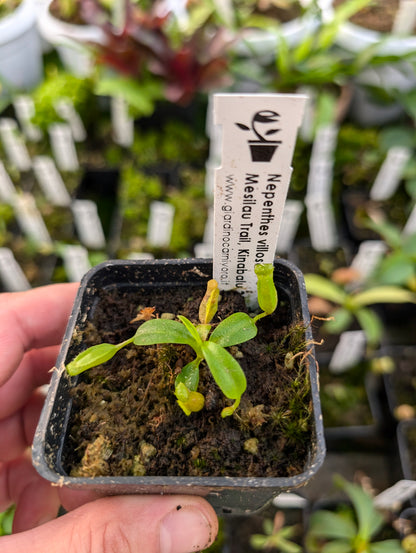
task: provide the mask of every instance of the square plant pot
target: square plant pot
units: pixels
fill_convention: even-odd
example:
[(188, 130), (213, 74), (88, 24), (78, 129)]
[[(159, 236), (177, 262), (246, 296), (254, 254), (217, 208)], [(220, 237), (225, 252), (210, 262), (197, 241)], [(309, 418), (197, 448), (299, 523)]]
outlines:
[[(32, 463), (43, 477), (60, 485), (80, 489), (91, 488), (104, 495), (136, 493), (203, 495), (219, 513), (247, 513), (260, 509), (280, 493), (306, 484), (324, 462), (325, 448), (317, 375), (305, 288), (301, 272), (293, 264), (281, 259), (275, 261), (274, 279), (279, 299), (278, 310), (258, 322), (258, 336), (233, 350), (246, 374), (248, 387), (237, 410), (232, 416), (221, 418), (221, 408), (228, 403), (217, 387), (203, 389), (206, 398), (204, 410), (187, 416), (176, 403), (173, 382), (182, 365), (177, 346), (170, 345), (171, 350), (154, 346), (130, 346), (102, 365), (75, 377), (68, 376), (64, 366), (88, 346), (102, 342), (119, 343), (134, 334), (136, 328), (131, 324), (139, 305), (154, 306), (158, 315), (166, 312), (188, 314), (187, 308), (197, 310), (212, 272), (212, 261), (188, 259), (182, 260), (132, 261), (108, 261), (89, 271), (82, 280), (68, 324), (34, 440)], [(128, 373), (136, 355), (146, 355), (151, 352), (162, 366), (157, 382), (170, 381), (172, 389), (165, 394), (162, 406), (158, 412), (149, 398), (150, 381), (139, 383), (147, 372)], [(89, 415), (87, 426), (94, 426), (92, 450), (75, 442), (74, 429), (80, 428), (78, 400), (85, 390), (98, 381), (102, 388), (89, 403), (96, 408)], [(97, 438), (96, 430), (110, 424), (100, 419), (121, 404), (126, 408), (136, 399), (140, 405), (128, 416), (116, 412), (109, 418), (124, 420), (125, 429), (116, 429), (113, 438)], [(101, 444), (102, 454), (97, 462), (106, 467), (94, 475), (74, 467), (80, 458), (92, 457)], [(298, 335), (302, 349), (297, 358), (304, 360), (289, 367), (277, 367), (277, 349), (281, 357), (294, 348), (294, 334)], [(245, 302), (237, 292), (224, 292), (220, 301), (217, 318), (227, 317), (227, 297), (240, 302), (240, 311), (245, 309)], [(282, 326), (285, 337), (272, 345), (256, 343), (260, 338), (277, 332)], [(126, 469), (125, 474), (112, 474), (108, 464), (117, 458)], [(264, 406), (263, 390), (269, 389), (280, 405)], [(271, 379), (283, 376), (292, 391), (287, 398), (281, 385), (273, 384)], [(210, 375), (203, 362), (200, 369), (200, 387), (208, 385)], [(215, 445), (208, 448), (204, 431), (212, 427)], [(123, 314), (117, 300), (127, 298), (130, 312)], [(180, 471), (165, 459), (175, 447), (172, 463), (180, 464)], [(133, 458), (125, 460), (123, 451), (133, 446)], [(178, 295), (185, 295), (185, 304), (174, 304)], [(207, 464), (217, 461), (213, 475), (208, 471)], [(130, 438), (128, 427), (139, 432), (139, 437)], [(85, 343), (87, 330), (95, 329), (92, 338)], [(298, 419), (289, 417), (296, 403)], [(150, 429), (146, 428), (143, 417), (150, 417)], [(173, 424), (163, 429), (169, 416)], [(161, 452), (165, 442), (169, 444), (168, 451)], [(257, 450), (246, 445), (260, 444)], [(133, 392), (128, 386), (137, 381)], [(268, 432), (266, 445), (261, 441)], [(231, 437), (227, 450), (222, 449)], [(152, 466), (161, 461), (162, 468)], [(250, 366), (256, 361), (257, 369)]]

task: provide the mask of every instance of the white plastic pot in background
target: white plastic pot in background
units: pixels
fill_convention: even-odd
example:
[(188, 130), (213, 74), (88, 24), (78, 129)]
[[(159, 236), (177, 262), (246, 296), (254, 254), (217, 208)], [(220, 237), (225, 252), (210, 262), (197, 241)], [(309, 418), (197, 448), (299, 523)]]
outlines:
[[(275, 57), (278, 46), (278, 37), (275, 32), (264, 29), (247, 29), (235, 45), (235, 52), (242, 56), (251, 56), (253, 55), (262, 60), (263, 63), (267, 63), (272, 62)], [(289, 47), (293, 47), (300, 43), (303, 38), (315, 31), (319, 23), (316, 17), (309, 15), (305, 15), (294, 19), (291, 21), (281, 24), (279, 31)]]
[(29, 90), (38, 84), (43, 76), (43, 64), (40, 39), (36, 23), (36, 14), (33, 0), (25, 0), (10, 14), (0, 20), (0, 77), (2, 84), (2, 96), (10, 95), (15, 90)]
[(73, 74), (82, 77), (90, 75), (93, 68), (93, 58), (88, 46), (88, 42), (98, 43), (104, 41), (104, 34), (99, 27), (88, 25), (79, 25), (67, 23), (56, 18), (49, 11), (50, 0), (48, 0), (39, 11), (38, 18), (38, 25), (41, 36), (56, 49), (64, 67)]
[[(369, 67), (354, 79), (356, 88), (351, 106), (350, 116), (358, 122), (366, 126), (383, 124), (393, 122), (404, 112), (398, 103), (382, 104), (374, 101), (367, 87), (374, 87), (382, 89), (388, 92), (396, 90), (402, 92), (408, 92), (416, 86), (416, 75), (412, 66), (407, 61), (397, 61), (375, 67)], [(336, 44), (348, 52), (358, 54), (367, 48), (377, 46), (375, 54), (386, 55), (401, 56), (414, 52), (416, 56), (416, 36), (390, 33), (383, 33), (354, 24), (346, 21), (340, 28), (336, 38)]]

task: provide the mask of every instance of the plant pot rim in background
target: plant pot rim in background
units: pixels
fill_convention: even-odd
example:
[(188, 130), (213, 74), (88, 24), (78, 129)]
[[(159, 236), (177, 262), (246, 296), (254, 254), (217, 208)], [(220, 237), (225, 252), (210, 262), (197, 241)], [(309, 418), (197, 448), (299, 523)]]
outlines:
[(50, 13), (49, 8), (52, 0), (47, 0), (44, 5), (39, 6), (37, 18), (38, 27), (40, 34), (45, 41), (50, 44), (56, 49), (63, 64), (66, 69), (75, 75), (82, 77), (86, 77), (90, 75), (93, 69), (93, 58), (87, 47), (89, 42), (97, 44), (105, 42), (105, 34), (98, 26), (90, 25), (81, 25), (68, 23), (58, 19)]
[(357, 53), (371, 46), (378, 44), (377, 55), (395, 55), (399, 56), (411, 53), (416, 50), (416, 36), (401, 35), (397, 35), (390, 33), (384, 33), (363, 27), (347, 21), (340, 26), (336, 39), (336, 43), (341, 47), (350, 52)]
[(35, 24), (36, 18), (35, 6), (34, 5), (33, 0), (22, 0), (15, 10), (6, 16), (0, 19), (0, 45), (13, 41)]
[[(90, 309), (94, 302), (94, 290), (114, 288), (117, 279), (124, 280), (124, 286), (149, 287), (160, 284), (171, 287), (204, 286), (212, 274), (212, 263), (209, 259), (188, 259), (178, 260), (148, 260), (132, 261), (120, 260), (105, 262), (90, 270), (82, 280), (68, 324), (51, 382), (34, 440), (33, 451), (33, 464), (42, 476), (58, 485), (81, 489), (91, 488), (105, 495), (129, 493), (181, 493), (205, 496), (219, 513), (237, 513), (252, 512), (260, 509), (281, 492), (303, 485), (315, 474), (324, 461), (325, 447), (316, 362), (312, 354), (309, 368), (313, 411), (314, 434), (303, 472), (291, 477), (210, 477), (188, 476), (170, 477), (166, 476), (82, 477), (69, 477), (62, 467), (61, 456), (70, 413), (69, 391), (70, 379), (66, 373), (64, 365), (71, 339), (76, 325), (86, 321), (87, 315), (80, 312), (81, 301), (89, 299)], [(294, 311), (308, 324), (309, 318), (303, 275), (298, 268), (285, 260), (277, 259), (275, 263), (275, 278), (278, 289), (286, 296)], [(312, 337), (309, 325), (305, 331), (305, 338), (309, 341)], [(287, 283), (280, 282), (285, 278)]]

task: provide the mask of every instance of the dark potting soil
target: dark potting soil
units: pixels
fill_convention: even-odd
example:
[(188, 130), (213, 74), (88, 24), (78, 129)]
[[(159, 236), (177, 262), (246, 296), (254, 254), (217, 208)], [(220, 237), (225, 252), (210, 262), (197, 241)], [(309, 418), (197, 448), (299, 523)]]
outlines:
[[(301, 364), (302, 354), (298, 356), (292, 368), (284, 368), (284, 355), (289, 351), (295, 354), (305, 350), (304, 329), (299, 325), (289, 329), (285, 301), (280, 299), (276, 313), (259, 321), (258, 335), (247, 343), (229, 348), (240, 363), (247, 377), (247, 387), (238, 410), (230, 417), (220, 418), (222, 408), (232, 403), (223, 396), (203, 362), (200, 368), (200, 382), (198, 390), (204, 394), (207, 403), (202, 411), (186, 416), (177, 404), (174, 394), (174, 379), (181, 368), (195, 356), (190, 347), (181, 345), (127, 346), (107, 363), (82, 374), (72, 390), (73, 402), (68, 438), (63, 454), (63, 463), (66, 471), (73, 476), (120, 476), (133, 475), (194, 476), (238, 476), (277, 477), (292, 476), (302, 472), (314, 439), (312, 432), (313, 419), (307, 358)], [(199, 305), (205, 289), (180, 288), (171, 293), (146, 291), (146, 300), (142, 290), (102, 292), (87, 331), (74, 336), (88, 345), (101, 342), (118, 343), (132, 336), (140, 323), (130, 323), (135, 317), (139, 308), (155, 306), (155, 314), (169, 313), (182, 314), (197, 323)], [(236, 311), (247, 311), (243, 297), (235, 292), (225, 292), (221, 300), (214, 324)]]
[[(393, 24), (398, 8), (400, 0), (373, 0), (365, 7), (351, 17), (350, 21), (355, 24), (376, 31), (389, 33), (392, 30)], [(346, 0), (334, 0), (334, 6), (336, 6), (345, 3)]]

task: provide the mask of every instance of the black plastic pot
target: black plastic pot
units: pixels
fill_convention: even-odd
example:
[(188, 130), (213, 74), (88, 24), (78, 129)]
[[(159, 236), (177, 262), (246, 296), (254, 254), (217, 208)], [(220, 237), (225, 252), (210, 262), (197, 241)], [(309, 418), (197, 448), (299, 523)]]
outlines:
[(408, 480), (416, 480), (416, 419), (410, 419), (399, 422), (397, 429), (397, 439), (402, 470), (404, 478)]
[[(325, 449), (316, 364), (314, 360), (313, 344), (308, 346), (311, 350), (310, 363), (310, 378), (313, 414), (313, 424), (311, 446), (305, 459), (303, 472), (292, 477), (251, 478), (245, 477), (142, 476), (108, 477), (70, 477), (63, 467), (63, 451), (71, 410), (70, 388), (75, 382), (67, 376), (64, 366), (67, 360), (80, 351), (81, 346), (70, 345), (74, 329), (83, 330), (99, 301), (99, 290), (122, 286), (125, 290), (167, 287), (173, 289), (203, 287), (212, 274), (212, 263), (207, 260), (186, 259), (182, 260), (134, 261), (114, 261), (106, 262), (89, 271), (83, 278), (68, 324), (47, 397), (36, 433), (33, 448), (33, 464), (43, 477), (64, 486), (81, 489), (89, 487), (105, 495), (115, 494), (142, 493), (166, 494), (181, 493), (205, 496), (219, 513), (244, 513), (260, 509), (282, 491), (286, 491), (306, 483), (317, 471), (324, 461)], [(284, 260), (276, 260), (275, 265), (275, 280), (280, 298), (285, 299), (291, 309), (292, 322), (303, 320), (307, 325), (309, 321), (305, 287), (302, 275), (296, 267)], [(305, 338), (309, 341), (312, 337), (309, 327), (305, 330)]]

